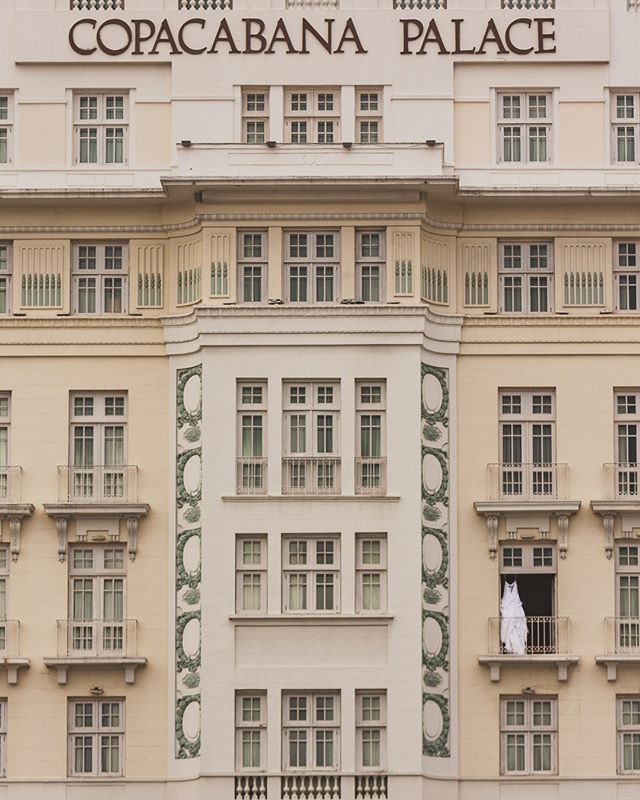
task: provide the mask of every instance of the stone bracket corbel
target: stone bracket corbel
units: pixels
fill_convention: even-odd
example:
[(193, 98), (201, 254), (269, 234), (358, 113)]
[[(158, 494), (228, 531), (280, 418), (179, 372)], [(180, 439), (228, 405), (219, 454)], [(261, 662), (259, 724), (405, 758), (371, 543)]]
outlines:
[(56, 524), (56, 530), (58, 538), (58, 559), (60, 562), (64, 562), (66, 557), (67, 545), (68, 517), (64, 516), (58, 516), (55, 518)]
[(486, 520), (488, 531), (489, 559), (495, 560), (498, 546), (498, 529), (499, 519), (497, 515), (488, 515)]
[(128, 551), (130, 560), (134, 561), (137, 553), (138, 531), (139, 516), (128, 516), (126, 522), (127, 522), (128, 542)]
[(0, 519), (6, 519), (8, 523), (10, 548), (9, 546), (12, 561), (17, 561), (20, 551), (22, 524), (23, 520), (31, 515), (34, 510), (33, 504), (11, 503), (9, 504), (0, 504)]
[[(556, 516), (558, 531), (558, 547), (560, 558), (564, 560), (567, 554), (568, 544), (569, 514), (558, 513)], [(564, 680), (561, 677), (560, 680)]]

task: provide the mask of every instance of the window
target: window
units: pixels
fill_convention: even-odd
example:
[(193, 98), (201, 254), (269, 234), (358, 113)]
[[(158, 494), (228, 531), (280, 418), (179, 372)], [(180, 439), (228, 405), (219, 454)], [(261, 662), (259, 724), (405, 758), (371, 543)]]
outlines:
[(74, 312), (81, 314), (122, 314), (127, 312), (127, 246), (123, 244), (108, 244), (88, 243), (74, 245), (73, 266)]
[(285, 89), (285, 142), (296, 144), (304, 144), (308, 143), (327, 144), (335, 143), (340, 141), (339, 129), (340, 125), (340, 91), (336, 88), (328, 88), (306, 89), (306, 88)]
[(376, 144), (382, 141), (382, 90), (378, 88), (357, 88), (356, 93), (356, 131), (357, 141), (362, 144)]
[(284, 435), (283, 482), (283, 493), (336, 493), (340, 491), (339, 424), (339, 382), (301, 383), (284, 383), (283, 426)]
[(127, 398), (125, 394), (95, 394), (73, 393), (71, 397), (70, 419), (71, 425), (69, 494), (75, 499), (87, 498), (96, 499), (126, 499), (128, 491), (128, 471), (125, 466), (126, 462), (126, 436)]
[(9, 478), (10, 480), (9, 463), (10, 421), (11, 409), (11, 397), (10, 393), (0, 393), (0, 500), (5, 500), (9, 498), (10, 493)]
[(13, 260), (12, 257), (12, 248), (11, 244), (5, 243), (0, 243), (0, 314), (9, 314), (11, 311), (11, 284)]
[(123, 165), (127, 163), (128, 139), (128, 95), (120, 93), (97, 93), (95, 94), (76, 94), (74, 98), (74, 113), (75, 163), (95, 165)]
[(616, 548), (616, 611), (617, 615), (615, 653), (637, 653), (640, 649), (640, 546), (633, 544), (618, 544)]
[(126, 627), (124, 619), (126, 570), (125, 547), (120, 545), (106, 546), (90, 546), (82, 544), (73, 546), (70, 551), (69, 566), (69, 651), (91, 655), (111, 655), (126, 651)]
[(356, 261), (357, 299), (366, 302), (382, 302), (384, 297), (385, 253), (385, 239), (383, 231), (356, 231)]
[(499, 161), (505, 163), (547, 163), (551, 161), (552, 97), (551, 93), (528, 93), (516, 94), (510, 93), (499, 93), (497, 98), (498, 110), (498, 125)]
[(288, 770), (339, 770), (340, 695), (334, 692), (315, 692), (313, 693), (283, 693), (283, 769)]
[(626, 92), (622, 93), (611, 93), (611, 108), (612, 130), (611, 138), (612, 148), (612, 159), (614, 163), (633, 163), (639, 160), (638, 150), (640, 125), (640, 95), (636, 92)]
[(614, 246), (614, 271), (615, 293), (615, 303), (617, 311), (638, 311), (638, 282), (639, 274), (638, 249), (639, 243), (631, 240), (626, 242), (617, 242)]
[(269, 94), (267, 88), (247, 88), (242, 91), (242, 134), (244, 142), (250, 144), (263, 144), (268, 140), (269, 130)]
[[(0, 653), (7, 653), (9, 646), (9, 626), (7, 623), (7, 598), (9, 578), (9, 548), (5, 545), (0, 545)], [(0, 728), (1, 724), (2, 709), (0, 707)], [(0, 762), (1, 760), (1, 751), (0, 753)]]
[(385, 767), (386, 745), (386, 692), (375, 692), (367, 690), (356, 692), (356, 728), (357, 770), (370, 771), (380, 770)]
[(640, 425), (640, 391), (629, 389), (615, 392), (614, 399), (615, 404), (614, 413), (615, 443), (615, 492), (617, 497), (637, 496), (639, 491), (638, 444), (638, 433)]
[(335, 612), (339, 610), (340, 544), (338, 536), (323, 537), (283, 537), (283, 612)]
[(0, 701), (0, 776), (5, 777), (6, 775), (7, 732), (7, 698), (1, 698)]
[(617, 698), (617, 729), (618, 751), (618, 773), (634, 773), (640, 771), (640, 697), (635, 696)]
[(266, 536), (252, 535), (244, 535), (236, 537), (236, 609), (238, 613), (248, 613), (267, 612), (267, 541)]
[(387, 541), (385, 535), (377, 534), (357, 534), (356, 541), (356, 611), (360, 613), (379, 613), (385, 611), (387, 606)]
[(248, 383), (239, 381), (237, 389), (238, 417), (238, 433), (237, 492), (242, 494), (266, 493), (267, 459), (263, 456), (266, 451), (266, 382)]
[(103, 698), (99, 700), (81, 698), (69, 700), (69, 775), (83, 777), (88, 776), (107, 777), (124, 775), (124, 699)]
[(266, 300), (267, 252), (267, 232), (255, 231), (241, 231), (239, 235), (238, 248), (238, 271), (240, 284), (238, 294), (242, 302), (249, 303), (256, 303)]
[(13, 160), (13, 95), (7, 94), (0, 94), (0, 164), (10, 164)]
[(557, 482), (554, 467), (555, 394), (553, 390), (543, 389), (530, 391), (512, 390), (502, 390), (499, 397), (500, 411), (500, 420), (499, 424), (501, 461), (500, 480), (500, 492), (503, 496), (518, 495), (548, 496), (554, 494)]
[(552, 242), (504, 242), (499, 244), (499, 263), (500, 311), (507, 313), (526, 313), (551, 312), (553, 303), (553, 275)]
[(358, 381), (356, 385), (356, 416), (357, 438), (356, 461), (356, 493), (377, 494), (386, 492), (385, 424), (386, 384), (382, 382)]
[(266, 769), (266, 694), (259, 692), (243, 692), (236, 694), (236, 768), (241, 771), (261, 771)]
[(302, 303), (313, 302), (324, 303), (338, 301), (338, 267), (339, 261), (338, 236), (337, 232), (295, 232), (285, 233), (285, 269), (287, 285), (286, 298), (289, 302)]
[(501, 756), (502, 774), (554, 774), (557, 770), (557, 698), (536, 698), (514, 697), (501, 699)]

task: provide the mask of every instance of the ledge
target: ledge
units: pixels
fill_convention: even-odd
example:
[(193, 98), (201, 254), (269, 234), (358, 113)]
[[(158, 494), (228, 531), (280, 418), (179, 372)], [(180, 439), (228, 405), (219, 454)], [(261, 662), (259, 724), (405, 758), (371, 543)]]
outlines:
[(355, 502), (396, 503), (400, 501), (402, 497), (395, 495), (285, 495), (223, 495), (221, 498), (223, 502), (330, 502)]
[(595, 660), (596, 664), (607, 667), (607, 680), (613, 682), (617, 680), (617, 668), (623, 666), (636, 666), (640, 665), (640, 653), (635, 654), (618, 654), (596, 655)]
[(492, 682), (499, 682), (501, 677), (501, 670), (502, 666), (532, 667), (553, 665), (557, 667), (558, 681), (564, 682), (568, 680), (568, 671), (570, 666), (577, 664), (581, 660), (578, 655), (545, 654), (513, 655), (503, 654), (505, 655), (478, 655), (478, 662), (489, 667), (490, 671), (490, 678)]
[(298, 627), (302, 624), (309, 626), (315, 625), (322, 626), (352, 626), (357, 623), (363, 626), (380, 626), (389, 625), (394, 619), (394, 615), (388, 614), (367, 615), (363, 614), (338, 614), (331, 616), (322, 616), (315, 614), (296, 615), (288, 614), (243, 615), (235, 614), (228, 617), (229, 621), (236, 626), (267, 626), (272, 625), (280, 627)]
[(484, 515), (493, 514), (524, 513), (569, 514), (577, 513), (581, 505), (581, 501), (575, 500), (512, 500), (484, 501), (474, 501), (474, 507), (477, 512)]
[(3, 658), (0, 658), (0, 669), (5, 669), (7, 672), (7, 681), (9, 685), (14, 685), (18, 684), (20, 669), (26, 669), (30, 667), (30, 659), (21, 657), (7, 657)]
[(67, 682), (67, 673), (69, 669), (112, 669), (123, 668), (125, 683), (130, 684), (135, 683), (135, 672), (138, 667), (146, 666), (148, 660), (143, 657), (87, 657), (47, 657), (43, 659), (46, 667), (57, 671), (57, 683), (64, 686)]

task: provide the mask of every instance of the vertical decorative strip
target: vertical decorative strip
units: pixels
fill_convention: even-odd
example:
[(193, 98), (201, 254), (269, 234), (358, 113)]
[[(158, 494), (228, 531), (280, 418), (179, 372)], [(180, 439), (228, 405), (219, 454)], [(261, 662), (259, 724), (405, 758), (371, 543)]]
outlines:
[(422, 364), (421, 380), (422, 394), (421, 403), (422, 549), (422, 626), (423, 755), (431, 757), (446, 758), (450, 756), (450, 638), (449, 593), (449, 406), (448, 371)]
[(201, 712), (200, 691), (201, 669), (201, 532), (202, 458), (202, 364), (177, 371), (176, 505), (176, 623), (175, 638), (176, 660), (176, 703), (175, 718), (176, 740), (176, 757), (180, 759), (195, 758), (201, 753)]

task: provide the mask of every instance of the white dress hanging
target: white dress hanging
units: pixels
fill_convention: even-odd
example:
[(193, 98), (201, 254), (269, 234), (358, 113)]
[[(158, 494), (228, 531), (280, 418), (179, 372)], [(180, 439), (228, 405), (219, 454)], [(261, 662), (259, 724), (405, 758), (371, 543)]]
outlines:
[(526, 615), (520, 598), (516, 580), (512, 583), (505, 582), (500, 608), (501, 618), (501, 629), (500, 634), (502, 644), (506, 653), (517, 655), (525, 655), (528, 633)]

